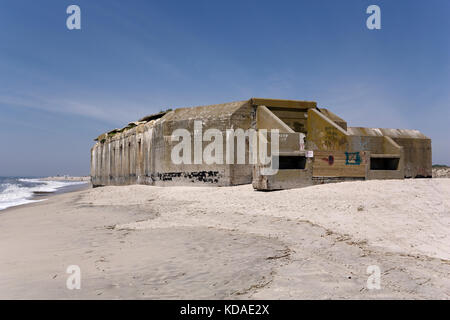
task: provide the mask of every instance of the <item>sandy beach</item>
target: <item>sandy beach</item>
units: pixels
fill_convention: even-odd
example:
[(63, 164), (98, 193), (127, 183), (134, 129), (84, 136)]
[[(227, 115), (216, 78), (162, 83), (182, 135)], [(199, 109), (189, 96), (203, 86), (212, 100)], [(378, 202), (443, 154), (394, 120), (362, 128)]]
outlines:
[[(448, 299), (450, 295), (450, 179), (428, 179), (349, 182), (274, 192), (255, 192), (250, 185), (230, 187), (155, 187), (138, 185), (90, 189), (52, 196), (48, 200), (0, 211), (0, 299), (140, 299), (431, 299)], [(68, 290), (66, 286), (68, 265), (78, 265), (81, 270), (81, 290)], [(374, 265), (381, 269), (381, 290), (367, 289), (367, 267)]]

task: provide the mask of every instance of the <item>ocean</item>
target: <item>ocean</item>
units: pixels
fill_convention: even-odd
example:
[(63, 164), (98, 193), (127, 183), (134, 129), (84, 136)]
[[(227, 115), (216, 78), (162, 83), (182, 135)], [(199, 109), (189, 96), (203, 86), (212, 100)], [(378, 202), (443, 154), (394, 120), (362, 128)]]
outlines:
[(57, 193), (67, 191), (72, 189), (75, 187), (81, 187), (88, 182), (72, 181), (43, 181), (38, 178), (8, 177), (0, 177), (0, 211), (9, 207), (46, 200), (43, 196), (53, 193)]

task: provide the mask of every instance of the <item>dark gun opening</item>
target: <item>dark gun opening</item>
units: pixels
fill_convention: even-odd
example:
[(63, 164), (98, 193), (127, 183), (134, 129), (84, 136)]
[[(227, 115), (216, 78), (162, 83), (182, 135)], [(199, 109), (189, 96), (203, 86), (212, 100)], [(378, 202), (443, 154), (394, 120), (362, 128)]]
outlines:
[(399, 158), (386, 158), (378, 157), (376, 158), (371, 158), (370, 161), (370, 170), (398, 170)]

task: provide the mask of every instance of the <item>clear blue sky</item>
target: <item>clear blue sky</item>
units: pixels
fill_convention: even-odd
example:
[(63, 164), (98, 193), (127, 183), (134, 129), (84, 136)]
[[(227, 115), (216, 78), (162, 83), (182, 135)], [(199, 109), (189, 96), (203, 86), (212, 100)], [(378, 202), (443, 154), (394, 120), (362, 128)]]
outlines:
[[(384, 127), (418, 129), (433, 139), (433, 162), (450, 164), (449, 122), (450, 116), (450, 0), (414, 1), (345, 0), (297, 1), (230, 1), (154, 1), (16, 0), (12, 1), (0, 0), (0, 131), (1, 141), (0, 176), (21, 175), (88, 174), (92, 140), (101, 133), (165, 108), (211, 104), (260, 97), (313, 100), (347, 120), (350, 126)], [(69, 31), (66, 27), (66, 9), (71, 3), (81, 6), (82, 30)], [(367, 30), (366, 25), (366, 9), (371, 3), (381, 6), (382, 30)]]

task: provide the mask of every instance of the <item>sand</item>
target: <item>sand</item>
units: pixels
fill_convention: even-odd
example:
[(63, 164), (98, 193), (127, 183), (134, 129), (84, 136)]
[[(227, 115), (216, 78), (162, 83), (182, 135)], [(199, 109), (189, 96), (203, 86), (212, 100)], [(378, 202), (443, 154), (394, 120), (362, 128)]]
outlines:
[(443, 166), (439, 167), (434, 167), (432, 170), (432, 174), (433, 178), (450, 178), (450, 167), (446, 167)]
[[(128, 186), (96, 188), (55, 196), (46, 201), (0, 211), (0, 298), (67, 299), (75, 298), (94, 299), (348, 299), (448, 299), (450, 295), (450, 179), (415, 179), (340, 183), (274, 192), (255, 192), (250, 185), (231, 187), (174, 187)], [(81, 290), (66, 289), (66, 267), (77, 264), (81, 269)], [(367, 267), (374, 265), (381, 269), (381, 290), (367, 289)]]

